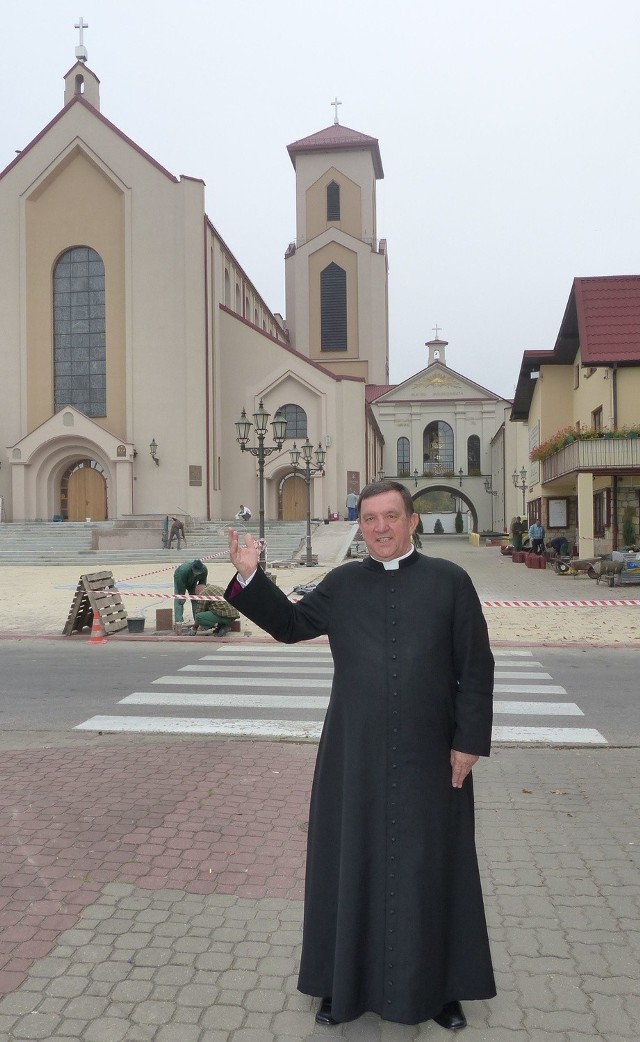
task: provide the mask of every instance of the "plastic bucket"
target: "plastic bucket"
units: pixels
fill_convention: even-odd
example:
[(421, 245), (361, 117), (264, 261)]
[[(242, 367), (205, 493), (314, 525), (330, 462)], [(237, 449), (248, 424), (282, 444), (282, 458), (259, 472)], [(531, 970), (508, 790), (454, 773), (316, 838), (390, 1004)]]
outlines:
[(127, 620), (128, 632), (131, 633), (142, 633), (144, 630), (145, 622), (145, 618), (130, 618)]

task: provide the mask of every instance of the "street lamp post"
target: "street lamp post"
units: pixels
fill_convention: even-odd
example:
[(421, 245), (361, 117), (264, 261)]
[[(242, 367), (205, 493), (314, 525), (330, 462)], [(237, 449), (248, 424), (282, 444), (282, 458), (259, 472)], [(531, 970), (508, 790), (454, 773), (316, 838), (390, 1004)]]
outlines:
[[(305, 563), (307, 567), (313, 567), (313, 561), (311, 535), (311, 483), (316, 474), (324, 474), (324, 465), (326, 457), (326, 452), (319, 443), (315, 453), (307, 435), (307, 439), (299, 450), (295, 442), (290, 452), (291, 462), (295, 474), (298, 474), (300, 457), (302, 453), (303, 469), (299, 475), (306, 484), (307, 492), (306, 535), (306, 558)], [(316, 457), (314, 462), (311, 455)]]
[(494, 523), (494, 499), (498, 494), (498, 490), (493, 490), (492, 485), (492, 477), (487, 477), (484, 482), (484, 486), (485, 490), (491, 497), (491, 530), (493, 533)]
[[(246, 451), (257, 458), (258, 462), (259, 488), (259, 532), (260, 546), (259, 565), (263, 570), (266, 565), (266, 553), (264, 533), (264, 459), (275, 452), (280, 452), (285, 439), (287, 422), (284, 416), (278, 411), (271, 422), (273, 438), (276, 443), (274, 447), (265, 446), (264, 443), (270, 414), (265, 409), (261, 398), (257, 411), (253, 415), (254, 423), (247, 419), (246, 412), (243, 407), (240, 419), (235, 424), (237, 431), (237, 440), (242, 451)], [(258, 442), (258, 446), (247, 446), (251, 426), (254, 426)]]
[(526, 468), (522, 467), (519, 474), (515, 469), (512, 475), (512, 480), (515, 487), (521, 490), (522, 496), (522, 515), (524, 518), (526, 509), (525, 498), (525, 493), (527, 486), (527, 472)]

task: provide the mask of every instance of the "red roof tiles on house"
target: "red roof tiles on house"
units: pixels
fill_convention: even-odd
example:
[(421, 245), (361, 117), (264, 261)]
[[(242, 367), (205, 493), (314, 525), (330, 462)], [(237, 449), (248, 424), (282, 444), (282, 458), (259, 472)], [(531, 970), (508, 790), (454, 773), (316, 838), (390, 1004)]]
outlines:
[(610, 364), (640, 364), (640, 276), (611, 276), (611, 277), (575, 278), (573, 290), (575, 298), (581, 359), (584, 365)]
[(365, 389), (365, 400), (368, 405), (382, 395), (393, 389), (396, 385), (387, 384), (383, 385), (376, 384), (374, 385), (367, 385)]
[(553, 351), (524, 351), (511, 414), (511, 420), (527, 420), (535, 383), (531, 376), (543, 365), (573, 365), (579, 350), (582, 366), (627, 366), (640, 364), (640, 275), (628, 276), (579, 277), (574, 280)]
[(307, 154), (315, 152), (323, 152), (357, 150), (370, 150), (377, 179), (384, 178), (378, 139), (343, 126), (339, 124), (332, 125), (314, 134), (298, 140), (286, 146), (294, 168), (296, 164), (296, 155)]

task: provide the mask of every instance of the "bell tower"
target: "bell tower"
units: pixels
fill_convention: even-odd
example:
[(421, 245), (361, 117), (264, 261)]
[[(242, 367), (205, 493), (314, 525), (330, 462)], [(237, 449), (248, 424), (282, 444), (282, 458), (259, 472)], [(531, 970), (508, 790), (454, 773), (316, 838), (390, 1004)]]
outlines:
[(387, 243), (377, 238), (376, 201), (376, 181), (384, 177), (378, 140), (339, 124), (337, 112), (341, 102), (334, 100), (334, 124), (287, 147), (296, 175), (296, 238), (286, 250), (285, 263), (287, 321), (292, 343), (296, 350), (340, 375), (361, 377), (369, 383), (388, 383)]

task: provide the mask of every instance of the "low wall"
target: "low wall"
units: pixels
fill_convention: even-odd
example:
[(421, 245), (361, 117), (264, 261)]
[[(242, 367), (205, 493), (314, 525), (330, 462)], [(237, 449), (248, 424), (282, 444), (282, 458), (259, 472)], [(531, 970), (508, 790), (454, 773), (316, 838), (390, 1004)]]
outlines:
[(92, 531), (92, 550), (115, 550), (138, 549), (161, 548), (163, 531), (161, 523), (153, 527), (126, 527), (122, 526), (112, 529), (101, 529), (97, 528)]

